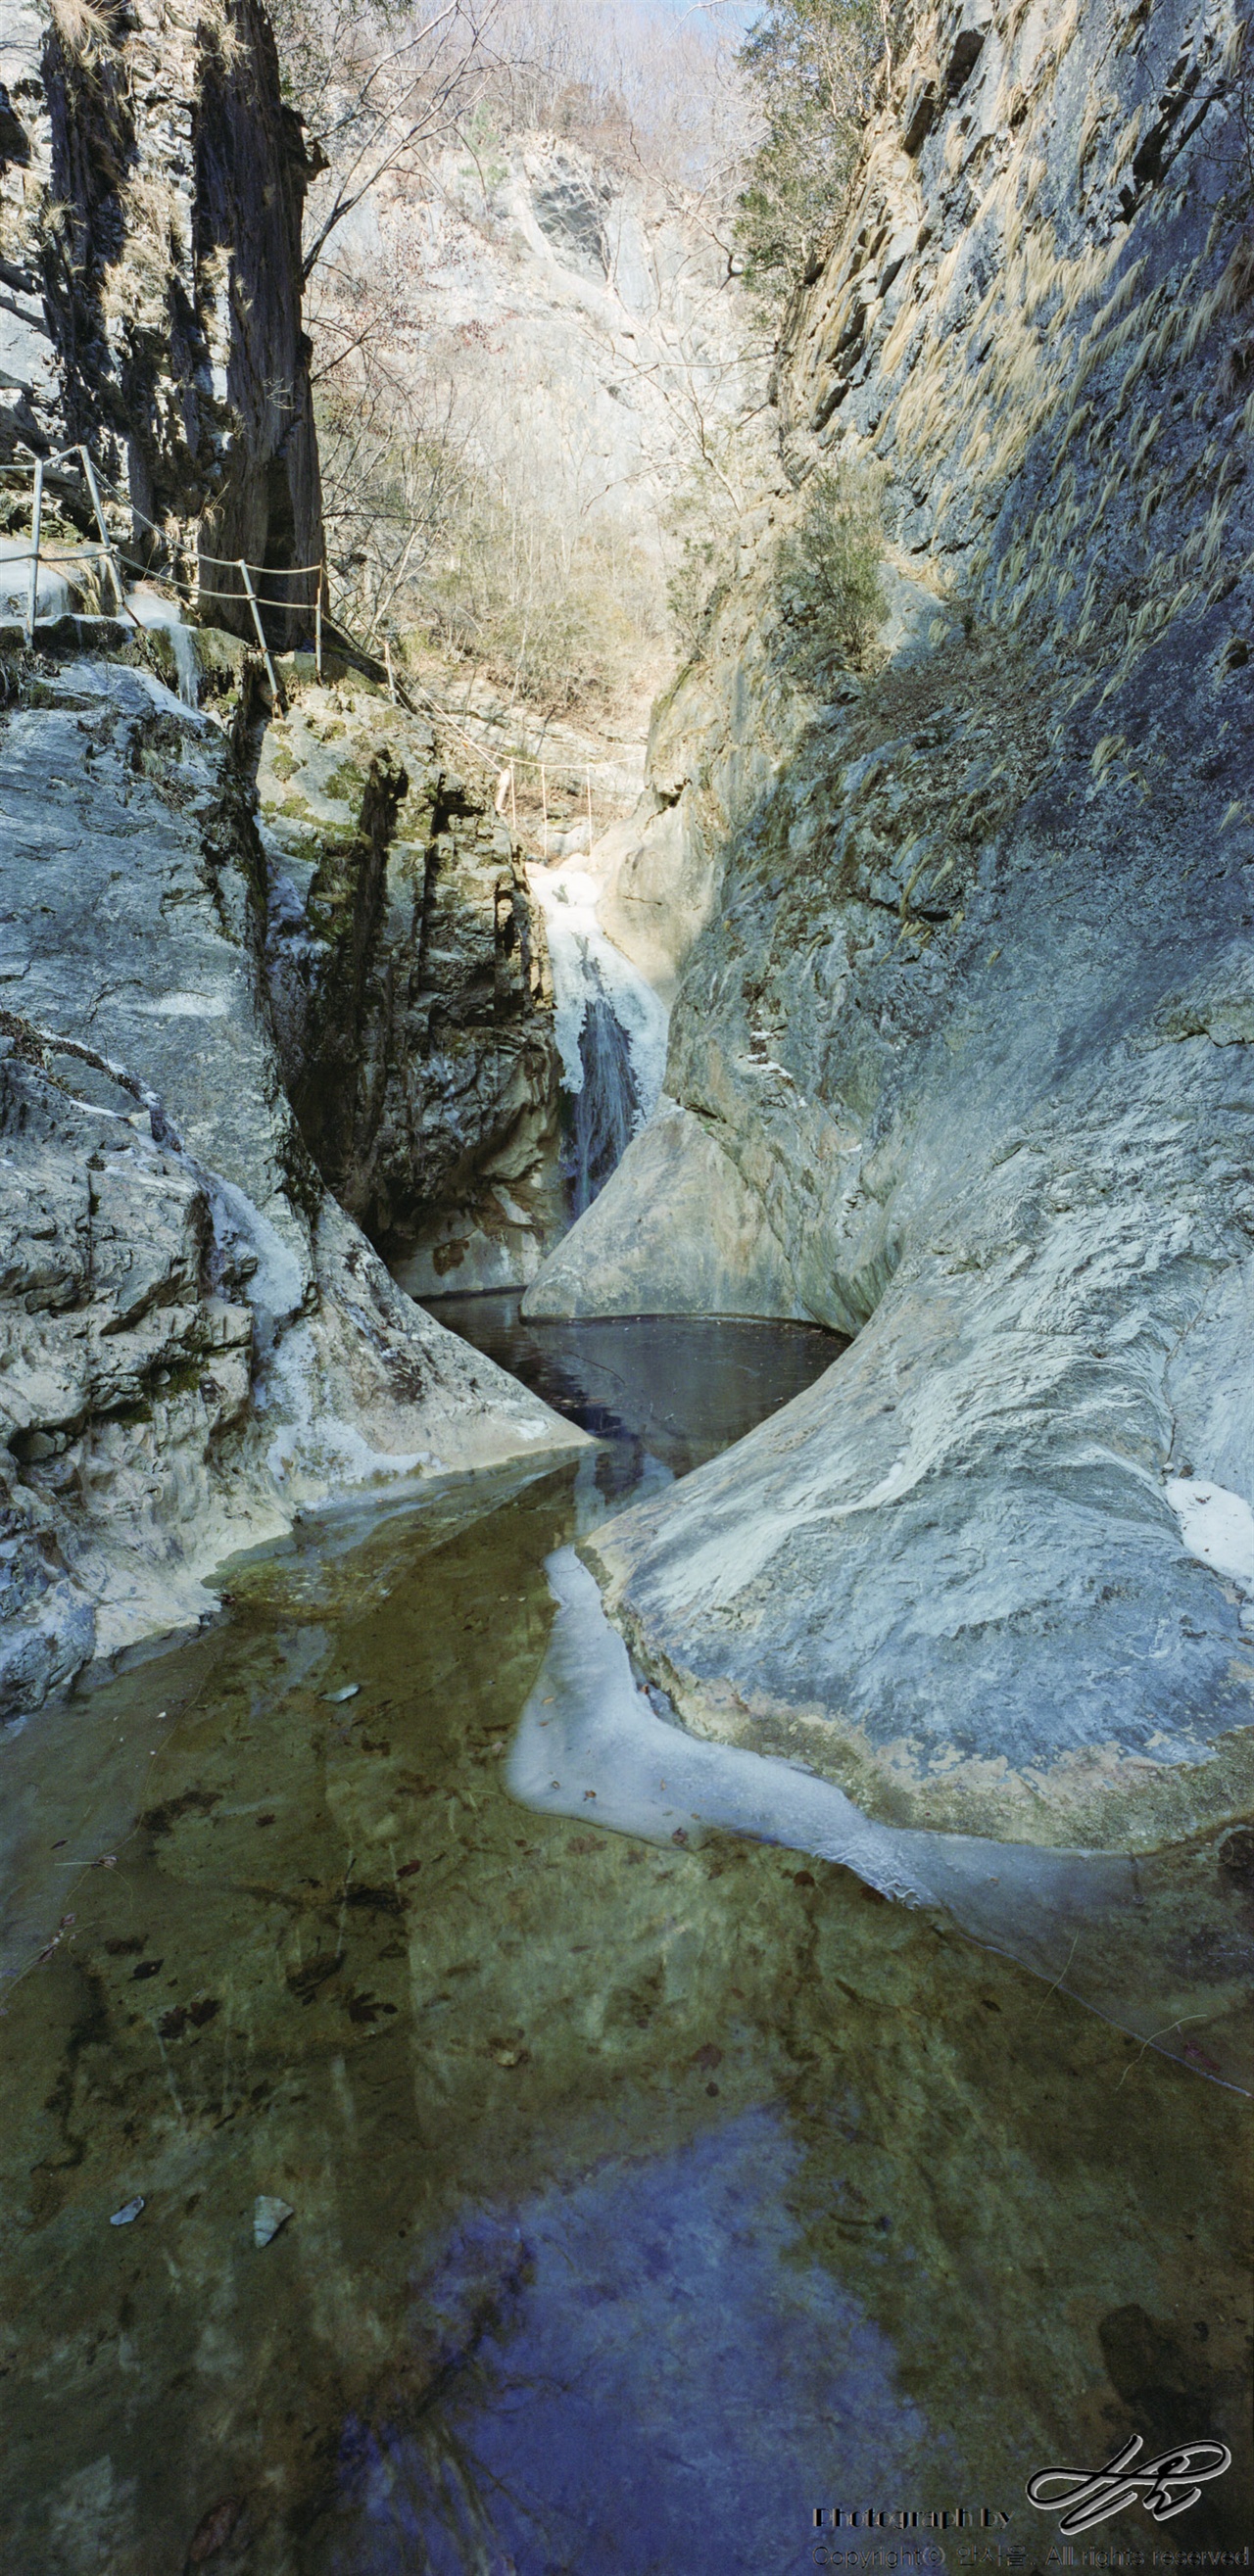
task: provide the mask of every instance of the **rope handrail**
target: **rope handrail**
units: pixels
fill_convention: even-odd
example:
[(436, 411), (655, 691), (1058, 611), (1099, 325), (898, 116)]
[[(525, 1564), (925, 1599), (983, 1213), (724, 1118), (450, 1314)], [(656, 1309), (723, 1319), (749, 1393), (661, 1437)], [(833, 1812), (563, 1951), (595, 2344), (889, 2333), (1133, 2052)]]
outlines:
[[(33, 548), (0, 555), (0, 571), (5, 565), (39, 562), (52, 568), (69, 567), (96, 560), (117, 561), (140, 580), (163, 585), (179, 594), (192, 588), (191, 582), (181, 582), (178, 576), (141, 564), (117, 547), (83, 545), (70, 552), (62, 552), (41, 544), (37, 554)], [(242, 602), (248, 594), (242, 589), (235, 591), (209, 590), (196, 582), (195, 597)], [(256, 593), (260, 605), (282, 610), (309, 604), (275, 599)], [(268, 578), (279, 568), (270, 567)]]
[[(26, 624), (28, 645), (34, 642), (40, 561), (53, 568), (91, 561), (107, 561), (116, 588), (118, 608), (143, 632), (143, 625), (126, 595), (121, 569), (173, 592), (180, 607), (194, 583), (156, 567), (139, 565), (111, 540), (104, 515), (100, 483), (85, 442), (48, 457), (33, 455), (30, 467), (0, 464), (0, 476), (33, 477), (34, 490), (30, 549), (0, 557), (0, 562), (31, 564)], [(315, 659), (320, 679), (322, 672), (323, 591), (329, 591), (326, 563), (295, 567), (257, 565), (243, 558), (218, 558), (197, 552), (197, 563), (240, 572), (241, 590), (208, 589), (195, 578), (194, 598), (248, 603), (276, 703), (283, 703), (283, 695), (259, 613), (263, 606), (283, 611), (313, 605), (315, 620)], [(539, 771), (546, 856), (549, 830), (547, 783), (550, 770), (582, 770), (586, 781), (589, 835), (593, 832), (592, 771), (621, 775), (621, 764), (575, 756), (548, 761), (530, 754), (486, 751), (453, 715), (416, 684), (416, 694), (432, 717), (455, 733), (497, 781), (496, 810), (501, 813), (508, 792), (513, 823), (517, 829), (516, 770), (521, 767)], [(66, 554), (40, 545), (44, 477), (48, 469), (75, 459), (86, 483), (102, 543), (81, 546)], [(278, 600), (256, 591), (251, 577), (254, 572), (265, 578), (304, 579), (318, 575), (315, 602)], [(167, 532), (106, 482), (104, 490), (117, 507), (125, 509), (168, 544)], [(340, 619), (335, 622), (350, 647), (373, 661), (373, 654)], [(397, 699), (397, 686), (385, 642), (385, 667), (394, 704)]]
[[(53, 467), (73, 459), (84, 460), (85, 451), (81, 443), (45, 458), (33, 457), (31, 466), (12, 464), (0, 465), (0, 475), (16, 476), (27, 482), (42, 467), (44, 474)], [(126, 510), (154, 534), (169, 542), (168, 530), (147, 516), (132, 499), (121, 494), (103, 477), (97, 475), (92, 478), (116, 507)], [(267, 577), (301, 579), (325, 572), (324, 562), (300, 566), (285, 566), (258, 564), (248, 560), (247, 570)], [(216, 558), (197, 549), (197, 560), (219, 569), (238, 569), (245, 558)], [(243, 594), (236, 592), (207, 592), (206, 596), (237, 599)], [(262, 603), (283, 608), (309, 604), (284, 601)], [(175, 580), (173, 575), (153, 573), (145, 566), (145, 577)], [(26, 556), (8, 556), (9, 561), (28, 560)], [(48, 560), (48, 549), (41, 549), (41, 559)]]
[[(475, 740), (462, 723), (417, 683), (411, 684), (426, 710), (458, 735), (490, 769), (527, 767), (544, 774), (564, 768), (617, 775), (623, 764), (603, 759), (589, 760), (577, 751), (566, 756), (558, 752), (549, 760), (519, 752), (494, 751)], [(114, 557), (138, 578), (180, 593), (182, 588), (176, 576), (139, 563), (120, 549), (84, 545), (68, 553), (42, 546), (37, 559), (53, 568)], [(238, 602), (246, 598), (246, 592), (210, 590), (198, 582), (195, 586), (196, 598)], [(37, 560), (32, 548), (0, 557), (0, 566)], [(258, 604), (284, 610), (293, 604), (254, 592)], [(501, 720), (486, 716), (479, 720), (489, 725)], [(351, 642), (360, 643), (345, 627), (344, 631)]]
[[(250, 562), (249, 571), (260, 571), (268, 577), (305, 578), (312, 574), (320, 574), (324, 568), (321, 563), (299, 566), (256, 565)], [(198, 550), (197, 560), (212, 565), (216, 568), (235, 568), (242, 559), (238, 558), (230, 559), (216, 558)]]

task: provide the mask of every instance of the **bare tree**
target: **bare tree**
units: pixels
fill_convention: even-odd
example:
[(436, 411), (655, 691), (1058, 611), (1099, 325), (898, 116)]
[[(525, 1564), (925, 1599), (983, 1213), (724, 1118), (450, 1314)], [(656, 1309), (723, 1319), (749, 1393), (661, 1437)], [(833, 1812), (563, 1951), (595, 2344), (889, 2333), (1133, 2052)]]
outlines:
[[(646, 670), (664, 676), (666, 580), (691, 535), (739, 512), (745, 476), (739, 436), (753, 404), (733, 325), (704, 336), (701, 318), (721, 274), (733, 310), (732, 208), (747, 130), (734, 50), (698, 12), (689, 24), (657, 0), (427, 0), (420, 18), (384, 0), (275, 0), (289, 92), (324, 168), (311, 196), (306, 314), (313, 344), (332, 594), (338, 615), (372, 645), (426, 636), (472, 661), (513, 694), (552, 709), (616, 695)], [(476, 259), (476, 230), (493, 239), (508, 222), (493, 193), (540, 136), (582, 147), (601, 170), (645, 185), (655, 227), (672, 220), (691, 242), (692, 288), (657, 268), (637, 339), (588, 347), (589, 381), (612, 372), (649, 428), (633, 472), (589, 437), (588, 406), (561, 381), (564, 364), (582, 372), (576, 348), (559, 358), (501, 342), (465, 314), (454, 332), (433, 286), (445, 257)]]
[(272, 14), (288, 100), (301, 116), (317, 174), (308, 201), (309, 234), (304, 255), (304, 278), (309, 279), (334, 233), (391, 171), (421, 172), (426, 158), (459, 134), (500, 62), (493, 42), (505, 0), (439, 0), (414, 23), (414, 13), (384, 0), (272, 0)]

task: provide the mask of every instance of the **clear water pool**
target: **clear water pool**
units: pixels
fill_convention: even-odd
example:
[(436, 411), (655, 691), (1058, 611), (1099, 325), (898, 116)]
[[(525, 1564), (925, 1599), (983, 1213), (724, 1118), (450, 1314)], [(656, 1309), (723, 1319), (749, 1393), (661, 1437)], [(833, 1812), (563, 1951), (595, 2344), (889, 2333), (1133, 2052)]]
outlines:
[[(329, 1517), (234, 1574), (229, 1612), (215, 1632), (33, 1722), (6, 1744), (1, 2352), (7, 2432), (0, 2472), (3, 2576), (155, 2576), (205, 2564), (218, 2576), (444, 2576), (767, 2576), (903, 2545), (891, 2527), (832, 2532), (831, 2509), (917, 2512), (917, 2564), (1050, 2566), (1078, 2547), (1244, 2548), (1253, 2528), (1248, 2448), (1249, 2100), (1115, 2029), (1024, 1965), (978, 1947), (938, 1911), (890, 1905), (844, 1868), (724, 1834), (673, 1848), (519, 1805), (508, 1789), (509, 1749), (552, 1631), (545, 1558), (649, 1480), (683, 1472), (803, 1386), (834, 1354), (826, 1336), (777, 1326), (520, 1326), (505, 1300), (439, 1309), (602, 1436), (603, 1446), (554, 1474), (467, 1479), (424, 1501)], [(1193, 2510), (1160, 2530), (1136, 2507), (1069, 2545), (1023, 2493), (1036, 2470), (1098, 2465), (1137, 2430), (1149, 2448), (1215, 2435), (1237, 2456)], [(1237, 1869), (1200, 1910), (1195, 1979), (1231, 1974), (1251, 1895)], [(267, 2243), (254, 2241), (259, 2195), (291, 2210)]]

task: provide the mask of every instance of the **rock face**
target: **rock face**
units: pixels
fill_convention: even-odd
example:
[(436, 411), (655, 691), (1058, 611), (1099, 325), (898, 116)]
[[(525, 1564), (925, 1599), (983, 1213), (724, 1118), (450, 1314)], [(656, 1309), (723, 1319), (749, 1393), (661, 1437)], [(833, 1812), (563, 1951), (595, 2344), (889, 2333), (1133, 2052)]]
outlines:
[(560, 1453), (583, 1438), (411, 1304), (315, 1173), (284, 1089), (264, 973), (266, 863), (251, 822), (249, 784), (229, 738), (210, 717), (192, 714), (146, 670), (81, 660), (45, 673), (3, 717), (0, 948), (4, 1224), (0, 1388), (0, 1539), (6, 1596), (0, 1710), (13, 1715), (90, 1661), (201, 1617), (214, 1606), (203, 1580), (231, 1551), (284, 1530), (295, 1508), (354, 1485)]
[[(143, 1113), (137, 1130), (123, 1108), (100, 1109), (60, 1088), (18, 1052), (9, 1036), (0, 1065), (3, 1388), (3, 1644), (0, 1648), (0, 1714), (10, 1717), (74, 1675), (113, 1631), (124, 1637), (154, 1608), (158, 1627), (198, 1614), (206, 1599), (171, 1545), (169, 1506), (191, 1519), (214, 1511), (213, 1452), (249, 1407), (254, 1325), (238, 1258), (214, 1265), (211, 1197), (180, 1157), (153, 1145)], [(229, 1509), (216, 1515), (221, 1553), (228, 1544)], [(108, 1613), (96, 1609), (107, 1588)]]
[[(155, 0), (135, 0), (122, 17), (56, 1), (47, 14), (21, 0), (2, 0), (0, 41), (0, 460), (87, 440), (110, 483), (126, 488), (136, 514), (130, 542), (146, 548), (153, 521), (180, 544), (205, 593), (240, 594), (235, 558), (274, 568), (317, 564), (322, 554), (320, 486), (301, 305), (301, 213), (308, 170), (298, 122), (281, 104), (273, 34), (257, 0), (214, 0), (184, 24)], [(213, 622), (248, 633), (247, 611), (224, 600), (209, 612)], [(310, 583), (269, 585), (301, 608), (314, 596)], [(308, 621), (278, 612), (270, 618), (276, 640)], [(81, 514), (86, 495), (69, 477), (64, 489)]]
[(763, 1221), (761, 1203), (703, 1121), (673, 1101), (664, 1100), (649, 1123), (631, 1140), (614, 1177), (585, 1216), (549, 1257), (540, 1283), (523, 1299), (523, 1312), (552, 1318), (645, 1313), (810, 1318), (799, 1298), (788, 1257)]
[[(844, 238), (795, 313), (778, 388), (786, 475), (761, 504), (703, 662), (667, 710), (668, 790), (696, 865), (718, 854), (712, 916), (688, 956), (673, 1018), (667, 1089), (738, 1172), (806, 1312), (857, 1339), (821, 1384), (719, 1461), (597, 1535), (613, 1611), (694, 1727), (791, 1754), (831, 1776), (875, 1816), (1045, 1843), (1153, 1845), (1250, 1806), (1254, 1747), (1254, 1304), (1254, 845), (1249, 817), (1250, 507), (1246, 483), (1249, 170), (1235, 18), (1184, 0), (1098, 17), (1055, 0), (1029, 11), (998, 5), (929, 17), (869, 151)], [(812, 465), (832, 457), (882, 471), (896, 612), (881, 668), (833, 679), (826, 704), (799, 690), (773, 560)], [(567, 1282), (591, 1233), (621, 1309), (649, 1310), (659, 1215), (639, 1246), (631, 1156), (558, 1257)], [(680, 1193), (662, 1277), (705, 1259), (705, 1233)]]
[(534, 473), (537, 497), (615, 524), (622, 538), (655, 555), (660, 520), (745, 410), (753, 407), (765, 371), (760, 357), (747, 357), (743, 314), (729, 280), (726, 248), (708, 191), (652, 175), (633, 138), (602, 154), (567, 136), (536, 132), (497, 138), (490, 152), (469, 161), (461, 146), (437, 159), (431, 189), (418, 199), (400, 173), (381, 187), (340, 230), (339, 277), (405, 275), (404, 317), (390, 355), (399, 376), (411, 369), (417, 328), (425, 353), (438, 340), (453, 357), (453, 381), (482, 450)]
[(450, 768), (431, 728), (358, 680), (324, 688), (289, 671), (290, 707), (267, 726), (257, 775), (269, 872), (269, 968), (285, 1077), (305, 1141), (324, 1180), (412, 1293), (521, 1284), (566, 1222), (557, 1167), (559, 1073), (544, 925), (508, 833), (477, 786)]

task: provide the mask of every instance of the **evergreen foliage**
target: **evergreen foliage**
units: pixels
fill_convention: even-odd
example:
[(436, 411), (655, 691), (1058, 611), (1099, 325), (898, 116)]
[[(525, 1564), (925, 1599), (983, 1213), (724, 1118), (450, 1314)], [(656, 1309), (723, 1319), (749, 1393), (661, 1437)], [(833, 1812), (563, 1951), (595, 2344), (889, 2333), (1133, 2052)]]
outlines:
[(912, 13), (913, 0), (772, 0), (740, 49), (739, 62), (760, 114), (760, 136), (739, 201), (737, 228), (746, 281), (765, 309), (777, 309), (798, 283), (815, 274), (845, 209), (867, 122), (881, 98)]
[(782, 540), (777, 561), (778, 589), (787, 638), (786, 657), (806, 684), (819, 690), (836, 669), (861, 667), (884, 606), (879, 569), (883, 548), (880, 482), (870, 470), (844, 463), (816, 472), (807, 486), (804, 510), (792, 531)]

